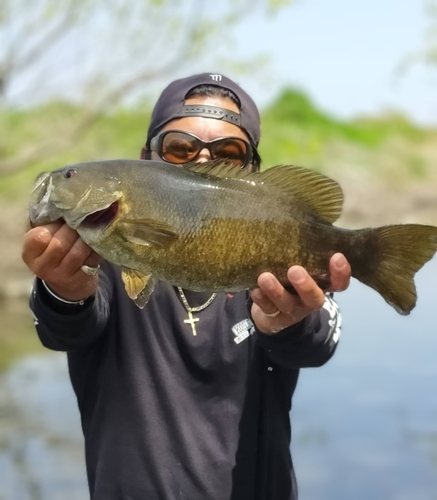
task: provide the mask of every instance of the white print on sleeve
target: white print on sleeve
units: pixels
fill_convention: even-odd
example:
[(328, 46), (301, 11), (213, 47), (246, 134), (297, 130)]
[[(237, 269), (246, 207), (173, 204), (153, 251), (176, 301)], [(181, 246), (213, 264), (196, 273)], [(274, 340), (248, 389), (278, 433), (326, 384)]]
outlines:
[[(33, 313), (32, 312), (33, 317), (34, 325), (37, 326), (39, 325), (39, 321), (35, 314)], [(32, 296), (36, 296), (36, 291), (35, 287), (33, 287), (31, 293), (34, 295)]]
[(338, 342), (341, 332), (342, 318), (337, 304), (330, 296), (326, 295), (324, 304), (323, 308), (328, 311), (330, 318), (328, 322), (330, 329), (327, 337), (324, 343), (326, 343), (332, 339), (336, 343)]
[(244, 320), (236, 324), (231, 328), (235, 336), (234, 341), (237, 344), (241, 343), (244, 340), (254, 333), (255, 329), (254, 325), (250, 319), (244, 319)]

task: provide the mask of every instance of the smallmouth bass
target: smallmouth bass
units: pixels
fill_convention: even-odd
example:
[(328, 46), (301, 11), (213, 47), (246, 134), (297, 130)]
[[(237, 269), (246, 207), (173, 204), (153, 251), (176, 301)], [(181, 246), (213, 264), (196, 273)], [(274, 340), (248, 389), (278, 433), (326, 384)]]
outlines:
[(286, 274), (289, 267), (297, 264), (303, 266), (322, 288), (329, 286), (329, 259), (335, 252), (343, 253), (351, 265), (352, 276), (375, 290), (401, 314), (409, 314), (416, 304), (415, 274), (437, 251), (437, 227), (417, 224), (404, 224), (354, 230), (343, 229), (333, 225), (341, 213), (344, 196), (338, 182), (305, 168), (285, 165), (271, 168), (262, 172), (251, 173), (222, 162), (214, 161), (177, 167), (170, 164), (148, 160), (107, 160), (72, 165), (38, 176), (28, 208), (32, 226), (46, 224), (61, 218), (94, 250), (104, 258), (122, 268), (122, 276), (128, 295), (143, 308), (153, 290), (154, 280), (162, 280), (176, 286), (197, 291), (220, 292), (235, 292), (255, 287), (259, 275), (266, 271), (272, 272), (285, 286), (290, 286)]

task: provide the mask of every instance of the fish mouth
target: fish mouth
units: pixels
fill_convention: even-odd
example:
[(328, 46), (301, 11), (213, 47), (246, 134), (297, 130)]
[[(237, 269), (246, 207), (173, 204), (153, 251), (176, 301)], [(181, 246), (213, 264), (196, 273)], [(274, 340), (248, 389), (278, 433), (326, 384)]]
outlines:
[(106, 208), (95, 212), (87, 216), (82, 220), (80, 224), (80, 228), (89, 229), (103, 229), (107, 227), (115, 218), (117, 214), (119, 207), (119, 201), (114, 202)]

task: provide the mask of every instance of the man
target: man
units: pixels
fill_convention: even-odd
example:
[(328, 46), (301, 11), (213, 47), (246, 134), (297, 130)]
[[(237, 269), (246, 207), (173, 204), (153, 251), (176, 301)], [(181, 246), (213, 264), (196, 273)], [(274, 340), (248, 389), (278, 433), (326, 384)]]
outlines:
[[(37, 319), (37, 331), (44, 345), (52, 349), (67, 351), (71, 379), (77, 397), (85, 440), (87, 470), (91, 499), (96, 500), (207, 500), (292, 500), (297, 494), (290, 450), (290, 428), (289, 411), (300, 367), (323, 365), (332, 355), (338, 339), (339, 316), (335, 305), (300, 266), (292, 266), (287, 275), (298, 295), (289, 294), (269, 272), (260, 275), (256, 291), (234, 295), (195, 293), (158, 282), (147, 306), (141, 311), (127, 297), (117, 269), (104, 261), (96, 273), (101, 258), (81, 241), (76, 232), (60, 222), (29, 230), (24, 240), (23, 259), (37, 277), (31, 297), (31, 306)], [(201, 74), (175, 81), (164, 90), (154, 109), (142, 157), (179, 164), (225, 157), (235, 163), (235, 168), (259, 169), (260, 159), (256, 149), (260, 138), (259, 113), (252, 99), (235, 83), (222, 75)], [(332, 257), (330, 265), (332, 291), (348, 288), (350, 268), (344, 257), (338, 254)]]

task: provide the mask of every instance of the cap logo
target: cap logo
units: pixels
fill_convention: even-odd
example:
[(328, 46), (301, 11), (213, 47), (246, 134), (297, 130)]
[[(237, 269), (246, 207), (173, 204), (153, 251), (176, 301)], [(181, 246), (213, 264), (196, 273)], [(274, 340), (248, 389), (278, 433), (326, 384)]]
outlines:
[(220, 82), (222, 79), (222, 75), (220, 74), (211, 74), (209, 75), (213, 81)]

